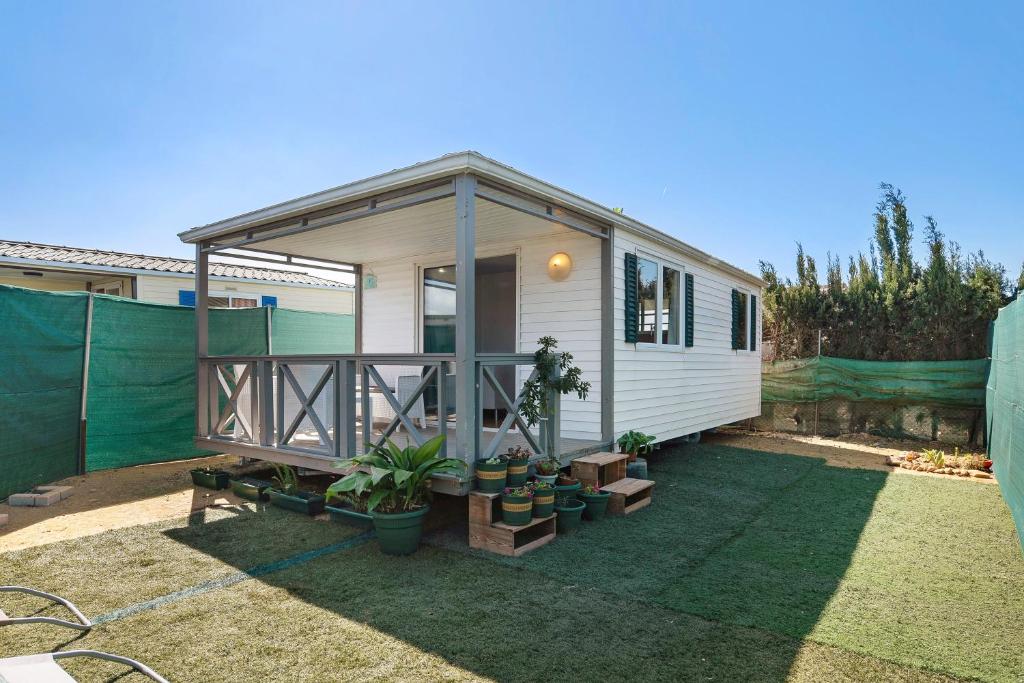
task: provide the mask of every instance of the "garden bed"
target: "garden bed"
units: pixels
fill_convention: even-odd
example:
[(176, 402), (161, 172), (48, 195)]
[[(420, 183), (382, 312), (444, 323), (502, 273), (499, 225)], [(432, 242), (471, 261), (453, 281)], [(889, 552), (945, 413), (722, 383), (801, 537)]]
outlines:
[(987, 459), (984, 455), (967, 453), (961, 454), (957, 448), (951, 455), (939, 450), (928, 449), (923, 451), (909, 451), (900, 455), (887, 456), (886, 461), (889, 465), (903, 469), (922, 473), (988, 480), (994, 480), (991, 468), (992, 461)]

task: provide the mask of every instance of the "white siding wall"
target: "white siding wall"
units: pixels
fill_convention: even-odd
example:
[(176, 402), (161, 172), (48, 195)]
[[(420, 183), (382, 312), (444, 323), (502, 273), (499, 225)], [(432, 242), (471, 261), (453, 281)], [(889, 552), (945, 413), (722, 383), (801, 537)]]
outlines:
[[(278, 307), (308, 311), (351, 314), (353, 310), (353, 293), (349, 290), (342, 290), (277, 284), (265, 282), (226, 280), (210, 277), (209, 288), (211, 292), (228, 292), (234, 295), (251, 294), (258, 298), (265, 295), (277, 297)], [(156, 303), (179, 304), (179, 290), (194, 290), (194, 278), (190, 276), (139, 275), (137, 284), (139, 300)]]
[[(550, 334), (560, 341), (560, 348), (573, 354), (586, 379), (593, 385), (587, 401), (580, 401), (575, 396), (562, 398), (562, 435), (571, 438), (599, 439), (600, 433), (600, 241), (581, 233), (564, 231), (538, 237), (535, 230), (517, 240), (515, 230), (508, 230), (503, 240), (478, 243), (477, 257), (514, 253), (519, 255), (519, 327), (517, 352), (534, 352), (538, 337)], [(377, 276), (377, 288), (364, 290), (364, 353), (407, 353), (419, 351), (418, 286), (418, 267), (442, 265), (454, 261), (453, 253), (440, 252), (422, 256), (364, 264), (364, 273)], [(573, 270), (565, 281), (555, 282), (546, 274), (549, 256), (560, 251), (568, 253), (573, 260)]]
[[(736, 288), (758, 296), (757, 339), (761, 338), (761, 292), (757, 286), (740, 280), (706, 263), (679, 255), (670, 249), (619, 228), (616, 232), (613, 258), (615, 334), (615, 435), (631, 429), (637, 429), (657, 436), (659, 441), (686, 435), (760, 414), (760, 342), (755, 352), (731, 349), (731, 291)], [(694, 277), (694, 346), (680, 351), (644, 349), (625, 342), (624, 319), (624, 253), (640, 251), (675, 262)]]

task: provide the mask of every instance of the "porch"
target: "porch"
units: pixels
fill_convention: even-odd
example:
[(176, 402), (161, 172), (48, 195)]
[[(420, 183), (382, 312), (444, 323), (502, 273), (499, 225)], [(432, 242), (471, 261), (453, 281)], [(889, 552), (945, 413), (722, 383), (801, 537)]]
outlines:
[[(580, 210), (577, 197), (471, 152), (395, 171), (183, 233), (182, 238), (197, 245), (197, 444), (204, 448), (329, 471), (335, 462), (391, 440), (421, 444), (437, 433), (449, 434), (444, 453), (468, 462), (522, 445), (541, 457), (551, 454), (563, 460), (605, 448), (612, 442), (612, 379), (611, 240), (614, 224), (607, 216)], [(209, 299), (206, 277), (210, 257), (218, 255), (332, 271), (350, 276), (355, 285), (355, 353), (345, 355), (289, 356), (216, 356), (209, 353), (206, 319)], [(559, 349), (571, 352), (592, 388), (588, 397), (566, 396), (548, 402), (553, 410), (536, 425), (527, 425), (519, 413), (524, 383), (531, 377), (537, 339), (548, 334), (559, 340)], [(444, 487), (465, 493), (472, 467), (461, 480)]]

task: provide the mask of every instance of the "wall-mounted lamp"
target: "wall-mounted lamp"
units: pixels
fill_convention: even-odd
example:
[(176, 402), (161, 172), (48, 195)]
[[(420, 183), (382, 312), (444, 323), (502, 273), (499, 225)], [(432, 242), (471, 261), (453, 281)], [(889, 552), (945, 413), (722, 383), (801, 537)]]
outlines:
[(551, 256), (548, 262), (548, 272), (549, 276), (552, 280), (559, 281), (565, 280), (570, 274), (572, 267), (572, 261), (569, 255), (563, 252), (558, 252)]

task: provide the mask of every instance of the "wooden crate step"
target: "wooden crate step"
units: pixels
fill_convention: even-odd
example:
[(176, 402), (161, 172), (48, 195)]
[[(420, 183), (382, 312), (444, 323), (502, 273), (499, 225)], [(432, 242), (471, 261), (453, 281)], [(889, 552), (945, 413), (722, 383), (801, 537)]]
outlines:
[(628, 515), (650, 505), (653, 488), (656, 483), (651, 480), (628, 478), (624, 478), (601, 487), (601, 490), (612, 494), (609, 500), (607, 510), (608, 514), (617, 515)]
[(575, 458), (571, 464), (572, 476), (577, 479), (584, 485), (603, 486), (623, 479), (626, 475), (626, 470), (628, 455), (619, 453), (603, 452)]
[(530, 523), (522, 526), (510, 526), (500, 522), (489, 525), (484, 525), (471, 522), (469, 526), (469, 544), (471, 548), (481, 549), (511, 557), (517, 557), (553, 541), (556, 536), (556, 513), (546, 518), (533, 518)]

